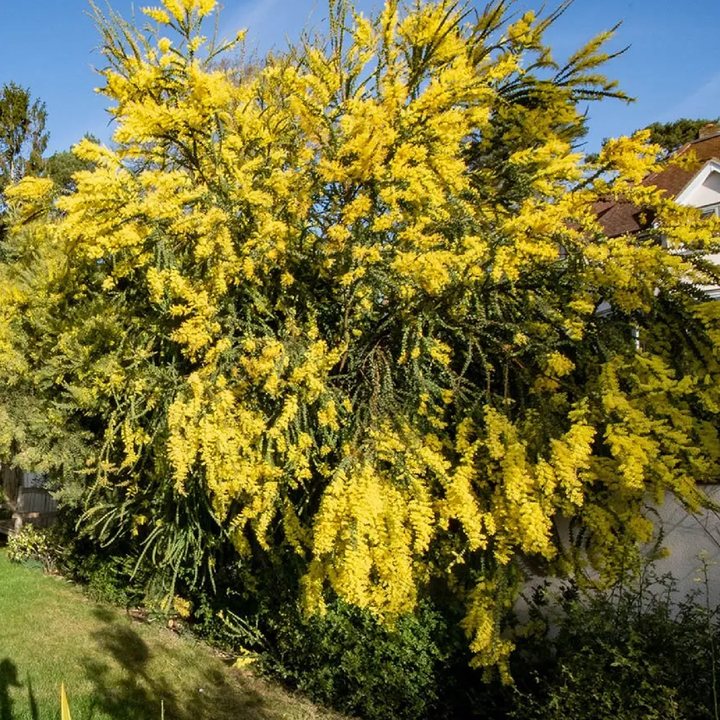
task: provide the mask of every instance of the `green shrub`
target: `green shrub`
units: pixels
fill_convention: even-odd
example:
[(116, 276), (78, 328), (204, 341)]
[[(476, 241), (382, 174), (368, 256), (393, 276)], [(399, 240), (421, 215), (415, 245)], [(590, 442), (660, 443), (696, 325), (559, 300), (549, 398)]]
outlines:
[(67, 522), (61, 522), (52, 530), (63, 548), (59, 569), (64, 575), (83, 586), (87, 595), (93, 600), (125, 607), (143, 603), (146, 593), (146, 577), (135, 572), (136, 561), (128, 548), (102, 548), (82, 537), (73, 536), (72, 529)]
[(117, 557), (99, 558), (88, 572), (87, 592), (90, 597), (99, 601), (103, 601), (122, 606), (133, 604), (133, 598), (138, 595), (134, 590), (132, 580), (132, 569), (127, 561)]
[(450, 621), (428, 605), (421, 606), (416, 615), (400, 618), (394, 630), (383, 627), (368, 613), (339, 601), (329, 605), (326, 615), (303, 620), (292, 605), (264, 621), (265, 636), (272, 651), (263, 655), (266, 668), (319, 703), (370, 720), (436, 718), (450, 715), (452, 711), (447, 696), (454, 682), (448, 671), (457, 670), (457, 678), (469, 674), (468, 661), (456, 621)]
[(59, 550), (46, 531), (37, 529), (31, 525), (25, 525), (19, 532), (8, 537), (8, 558), (13, 562), (39, 562), (47, 572), (52, 571), (56, 566)]
[(582, 595), (572, 588), (562, 597), (559, 613), (544, 609), (535, 615), (551, 621), (545, 625), (551, 629), (522, 644), (512, 663), (518, 691), (514, 696), (510, 717), (526, 720), (661, 720), (671, 719), (696, 720), (717, 718), (713, 691), (720, 669), (716, 652), (720, 640), (716, 612), (693, 598), (675, 606), (672, 601), (673, 582), (666, 578), (658, 583), (632, 588), (621, 588), (611, 595), (598, 594)]
[(274, 598), (266, 588), (260, 595), (255, 613), (238, 614), (253, 621), (226, 615), (226, 623), (217, 621), (217, 607), (208, 600), (195, 603), (204, 636), (226, 647), (247, 648), (261, 655), (261, 668), (320, 703), (368, 720), (410, 719), (549, 720), (715, 720), (713, 686), (718, 677), (717, 652), (720, 641), (716, 612), (696, 597), (677, 605), (673, 600), (673, 586), (669, 578), (651, 583), (646, 579), (640, 586), (619, 586), (611, 594), (583, 593), (570, 584), (558, 597), (539, 592), (527, 627), (535, 630), (521, 638), (510, 663), (515, 686), (503, 686), (497, 678), (485, 683), (481, 674), (469, 668), (458, 616), (425, 603), (414, 616), (399, 621), (394, 631), (379, 625), (371, 615), (341, 602), (329, 603), (326, 615), (305, 620), (290, 599)]

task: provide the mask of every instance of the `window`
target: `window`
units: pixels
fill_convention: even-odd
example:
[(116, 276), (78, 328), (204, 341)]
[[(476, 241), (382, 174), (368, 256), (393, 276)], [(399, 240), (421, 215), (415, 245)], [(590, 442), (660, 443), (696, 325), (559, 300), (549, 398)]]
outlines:
[(708, 217), (713, 216), (720, 217), (720, 203), (710, 204), (712, 205), (703, 206), (699, 207), (702, 217)]

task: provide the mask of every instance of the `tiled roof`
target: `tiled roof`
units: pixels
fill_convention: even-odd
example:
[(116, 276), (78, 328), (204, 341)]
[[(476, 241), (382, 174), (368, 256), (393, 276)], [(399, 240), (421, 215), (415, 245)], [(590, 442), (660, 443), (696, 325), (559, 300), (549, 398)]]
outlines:
[(603, 201), (595, 204), (595, 209), (599, 221), (606, 235), (610, 237), (616, 237), (623, 234), (637, 232), (652, 223), (653, 217), (646, 211), (630, 202), (618, 201)]
[[(674, 159), (693, 152), (698, 161), (697, 165), (691, 168), (668, 165), (665, 169), (647, 176), (643, 181), (643, 185), (657, 187), (666, 192), (669, 197), (676, 197), (688, 184), (707, 161), (720, 157), (720, 133), (688, 143), (673, 153)], [(622, 201), (599, 201), (594, 207), (606, 235), (613, 237), (628, 233), (633, 233), (649, 226), (653, 220), (652, 214), (644, 211), (633, 203)]]

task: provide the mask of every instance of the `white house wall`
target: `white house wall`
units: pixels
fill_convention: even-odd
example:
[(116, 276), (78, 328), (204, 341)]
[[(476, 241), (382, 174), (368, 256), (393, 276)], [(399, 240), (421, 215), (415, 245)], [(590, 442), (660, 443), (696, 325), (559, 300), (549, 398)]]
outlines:
[[(673, 600), (677, 604), (696, 593), (696, 602), (706, 603), (706, 588), (703, 575), (703, 565), (707, 570), (707, 589), (711, 607), (720, 606), (720, 511), (704, 510), (696, 514), (690, 514), (669, 492), (663, 504), (652, 509), (649, 514), (659, 532), (660, 546), (666, 549), (667, 556), (655, 561), (650, 568), (658, 578), (669, 574), (677, 585)], [(519, 621), (524, 622), (529, 618), (529, 602), (535, 588), (545, 585), (556, 594), (564, 584), (562, 580), (535, 575), (530, 568), (522, 595), (514, 605)], [(702, 489), (711, 501), (720, 506), (720, 485), (702, 485)], [(564, 517), (555, 522), (563, 544), (569, 542), (569, 523)], [(649, 591), (664, 595), (666, 586), (658, 584)], [(649, 557), (657, 547), (648, 546)]]
[(679, 194), (675, 197), (675, 201), (679, 204), (697, 207), (701, 207), (714, 204), (720, 202), (720, 161), (714, 160), (710, 160), (705, 165)]
[(720, 203), (720, 173), (716, 172), (711, 172), (698, 187), (694, 189), (687, 199), (685, 204), (696, 207), (700, 207)]
[[(675, 199), (678, 204), (700, 208), (715, 205), (720, 205), (720, 163), (716, 160), (711, 160), (703, 167), (693, 179), (678, 195)], [(720, 300), (720, 286), (715, 285), (699, 286), (712, 299)], [(720, 265), (720, 254), (711, 254), (704, 257), (717, 265)]]
[[(669, 555), (657, 562), (655, 570), (660, 574), (670, 573), (678, 583), (678, 596), (686, 596), (694, 591), (704, 591), (701, 572), (703, 556), (708, 566), (708, 575), (711, 606), (720, 605), (720, 525), (718, 512), (713, 510), (704, 510), (697, 514), (689, 514), (670, 494), (664, 504), (656, 509), (662, 528), (662, 545), (667, 548)], [(715, 503), (720, 505), (720, 485), (703, 486), (704, 493)]]

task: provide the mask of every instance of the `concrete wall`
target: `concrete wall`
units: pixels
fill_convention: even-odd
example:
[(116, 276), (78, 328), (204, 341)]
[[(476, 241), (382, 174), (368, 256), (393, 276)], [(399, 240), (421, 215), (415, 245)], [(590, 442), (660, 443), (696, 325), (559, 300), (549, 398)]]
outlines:
[[(670, 496), (657, 510), (663, 531), (662, 543), (670, 552), (669, 556), (657, 562), (655, 567), (658, 574), (671, 573), (678, 583), (679, 595), (686, 595), (695, 590), (700, 590), (704, 593), (704, 586), (695, 580), (700, 577), (699, 570), (703, 564), (697, 557), (702, 553), (707, 557), (710, 595), (711, 604), (720, 606), (720, 511), (708, 510), (692, 516)], [(702, 486), (708, 497), (720, 506), (720, 486)]]
[[(701, 571), (703, 563), (699, 556), (704, 555), (708, 571), (708, 589), (711, 607), (720, 606), (720, 511), (704, 510), (697, 514), (689, 514), (669, 493), (663, 505), (655, 509), (657, 514), (652, 518), (657, 528), (662, 527), (661, 546), (668, 550), (669, 555), (654, 562), (653, 570), (658, 577), (669, 573), (675, 580), (677, 590), (672, 600), (679, 602), (694, 592), (699, 594), (695, 600), (704, 604), (706, 588)], [(536, 575), (528, 568), (530, 574), (523, 590), (523, 596), (516, 602), (515, 610), (521, 622), (528, 620), (528, 601), (534, 589), (548, 582), (551, 591), (557, 591), (564, 585), (563, 581)], [(702, 489), (713, 502), (720, 506), (720, 485), (703, 485)], [(559, 520), (558, 527), (562, 536), (567, 543), (568, 524), (566, 520)], [(657, 585), (657, 591), (665, 594), (665, 588)]]

